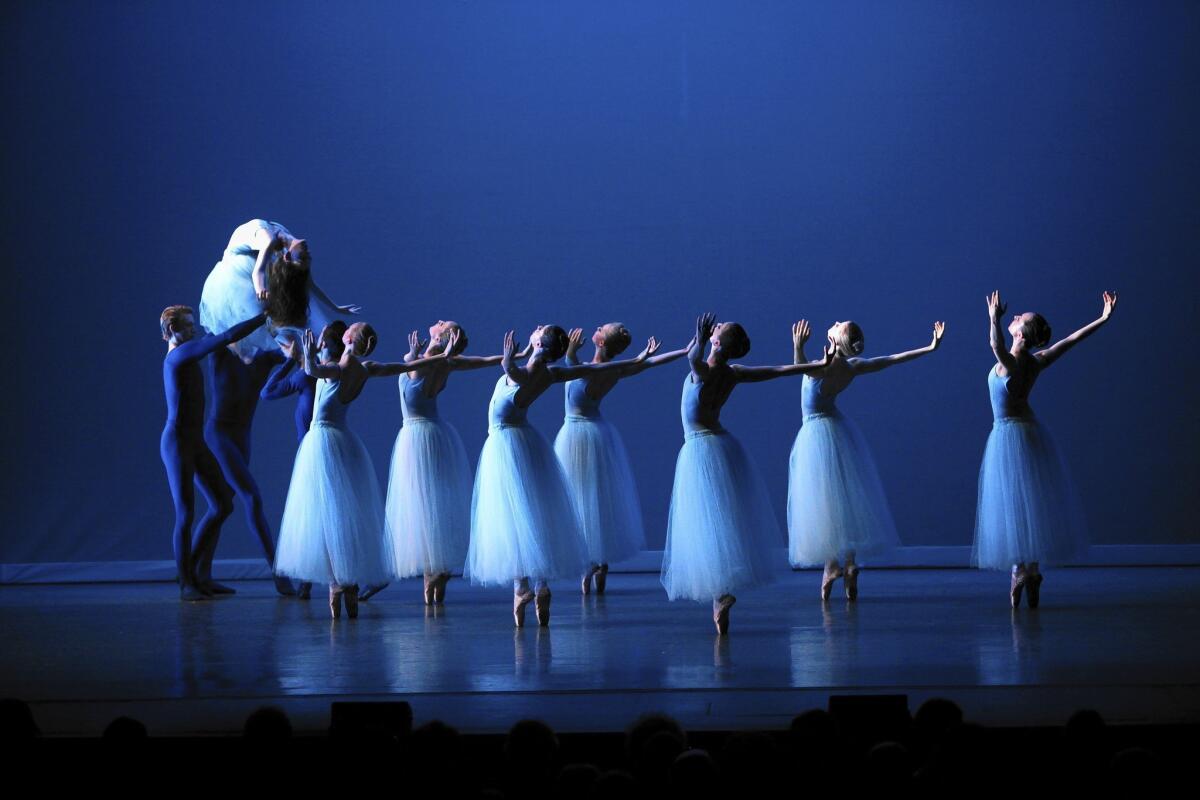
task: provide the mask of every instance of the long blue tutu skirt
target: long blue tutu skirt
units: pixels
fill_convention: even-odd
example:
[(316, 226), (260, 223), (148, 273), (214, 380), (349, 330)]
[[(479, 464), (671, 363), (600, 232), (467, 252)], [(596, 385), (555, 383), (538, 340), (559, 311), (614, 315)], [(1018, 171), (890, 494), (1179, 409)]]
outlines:
[(554, 450), (565, 473), (580, 520), (590, 560), (597, 564), (619, 561), (645, 549), (645, 535), (638, 495), (626, 450), (617, 430), (603, 418), (568, 417), (556, 436)]
[(394, 559), (394, 570), (399, 577), (441, 573), (461, 569), (466, 557), (470, 536), (471, 477), (467, 455), (460, 437), (454, 427), (440, 419), (408, 418), (398, 434), (392, 453), (385, 511), (387, 532)]
[(1005, 418), (995, 421), (987, 442), (980, 471), (976, 521), (972, 563), (979, 567), (1006, 570), (1019, 563), (1034, 561), (1046, 564), (1062, 563), (1081, 556), (1086, 542), (1082, 507), (1061, 455), (1045, 428), (1032, 418)]
[(677, 459), (661, 578), (669, 599), (707, 601), (725, 594), (771, 582), (783, 566), (774, 564), (771, 551), (783, 543), (780, 528), (761, 477), (739, 442), (725, 431), (688, 433)]
[(898, 535), (877, 468), (866, 441), (853, 423), (839, 414), (819, 414), (807, 417), (795, 439), (789, 461), (788, 524), (789, 540), (789, 559), (793, 565), (820, 565), (853, 552), (856, 558), (880, 554), (898, 546)]
[(375, 584), (387, 582), (393, 578), (391, 551), (385, 538), (383, 504), (377, 477), (368, 452), (359, 437), (345, 428), (315, 422), (298, 449), (280, 529), (275, 565), (276, 573), (315, 583), (344, 584)]
[(552, 579), (562, 577), (578, 577), (586, 568), (588, 559), (583, 537), (561, 467), (545, 438), (530, 425), (508, 425), (492, 428), (482, 450), (476, 474), (472, 503), (471, 538), (464, 574), (475, 585), (507, 585), (516, 578)]

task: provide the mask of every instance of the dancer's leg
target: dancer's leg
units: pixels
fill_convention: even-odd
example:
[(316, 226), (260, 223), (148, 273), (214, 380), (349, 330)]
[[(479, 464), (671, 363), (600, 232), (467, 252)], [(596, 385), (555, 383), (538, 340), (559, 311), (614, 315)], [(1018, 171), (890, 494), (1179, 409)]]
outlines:
[(213, 593), (235, 593), (232, 588), (215, 583), (211, 574), (212, 561), (222, 525), (233, 512), (233, 491), (225, 481), (218, 461), (201, 439), (196, 445), (195, 480), (208, 504), (208, 509), (198, 526), (192, 549), (194, 555), (196, 583), (204, 590)]
[(189, 454), (175, 431), (167, 429), (160, 439), (160, 452), (167, 474), (175, 515), (172, 541), (182, 600), (200, 600), (205, 596), (195, 584), (191, 540), (191, 531), (194, 520), (195, 499), (193, 483), (194, 472)]

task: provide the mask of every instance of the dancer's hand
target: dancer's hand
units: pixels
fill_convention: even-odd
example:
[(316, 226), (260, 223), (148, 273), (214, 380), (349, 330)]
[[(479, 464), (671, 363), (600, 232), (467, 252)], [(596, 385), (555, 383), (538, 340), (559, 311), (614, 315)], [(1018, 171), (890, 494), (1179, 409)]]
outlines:
[(567, 349), (565, 355), (568, 360), (574, 357), (579, 348), (583, 345), (582, 328), (575, 328), (569, 332)]
[(292, 360), (298, 360), (299, 353), (297, 348), (298, 344), (296, 340), (289, 338), (280, 344), (280, 349), (287, 359)]
[(505, 335), (502, 353), (506, 360), (512, 360), (516, 355), (518, 344), (516, 339), (514, 330), (509, 330)]
[(933, 339), (929, 349), (936, 350), (940, 345), (945, 329), (945, 323), (941, 321), (934, 322), (933, 331)]
[(409, 347), (408, 356), (415, 358), (424, 350), (428, 342), (421, 339), (418, 331), (414, 330), (409, 335), (408, 339)]
[(1001, 301), (998, 289), (986, 298), (988, 306), (989, 316), (994, 322), (999, 320), (1003, 316), (1007, 309), (1007, 305)]
[(798, 350), (802, 349), (812, 333), (808, 320), (801, 319), (792, 325), (792, 336), (794, 348)]
[(346, 304), (348, 305), (336, 306), (336, 308), (340, 313), (352, 315), (359, 315), (362, 311), (362, 306), (355, 304)]
[(1115, 309), (1118, 297), (1116, 292), (1111, 292), (1105, 291), (1102, 296), (1104, 304), (1101, 319), (1106, 320), (1110, 317)]
[(696, 339), (702, 346), (711, 336), (716, 322), (714, 313), (708, 312), (698, 317), (696, 323)]
[(837, 347), (831, 338), (830, 338), (826, 347), (823, 352), (823, 361), (821, 362), (823, 366), (828, 366), (833, 360), (837, 351)]
[(303, 351), (305, 360), (314, 362), (316, 361), (317, 345), (313, 331), (310, 329), (306, 329), (303, 340)]
[(263, 309), (265, 310), (269, 299), (269, 292), (267, 289), (263, 289), (263, 290), (257, 293), (257, 297), (261, 304)]
[(634, 359), (639, 362), (642, 362), (655, 354), (659, 350), (661, 345), (656, 338), (652, 336), (648, 340), (646, 348)]
[(449, 335), (445, 346), (441, 354), (444, 359), (448, 360), (452, 360), (455, 356), (458, 345), (461, 339), (461, 334), (459, 330), (453, 330)]

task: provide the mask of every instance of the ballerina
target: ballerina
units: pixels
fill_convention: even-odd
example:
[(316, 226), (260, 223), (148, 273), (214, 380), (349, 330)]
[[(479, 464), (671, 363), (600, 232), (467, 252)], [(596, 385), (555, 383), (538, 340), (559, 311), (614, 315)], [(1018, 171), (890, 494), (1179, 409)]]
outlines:
[(350, 618), (358, 617), (358, 585), (384, 583), (391, 579), (391, 559), (384, 532), (383, 504), (375, 471), (369, 454), (359, 437), (348, 428), (345, 421), (349, 404), (357, 398), (369, 378), (396, 375), (428, 365), (430, 358), (404, 363), (383, 363), (361, 360), (375, 349), (377, 337), (371, 326), (360, 322), (347, 327), (342, 340), (345, 348), (339, 360), (319, 363), (316, 341), (311, 330), (304, 332), (304, 370), (318, 380), (312, 424), (297, 452), (281, 525), (275, 563), (276, 572), (302, 581), (328, 583), (332, 618), (340, 618), (343, 598)]
[[(640, 362), (631, 362), (623, 369), (568, 381), (564, 384), (565, 420), (554, 441), (554, 450), (564, 471), (579, 514), (590, 562), (581, 582), (582, 594), (604, 593), (610, 562), (622, 560), (645, 548), (645, 537), (638, 494), (627, 454), (619, 432), (600, 413), (600, 403), (620, 380), (684, 357), (691, 344), (685, 348), (657, 355)], [(632, 343), (631, 334), (623, 324), (614, 322), (599, 326), (590, 338), (596, 350), (591, 363), (608, 363)], [(570, 334), (565, 360), (570, 365), (579, 364), (577, 352), (582, 343), (582, 329), (574, 329)]]
[(267, 312), (270, 324), (239, 343), (237, 349), (242, 358), (250, 358), (259, 351), (277, 349), (276, 338), (297, 338), (305, 327), (321, 328), (340, 316), (360, 313), (359, 305), (335, 305), (311, 278), (311, 258), (307, 241), (294, 236), (279, 223), (254, 218), (235, 229), (223, 254), (206, 279), (202, 292), (199, 321), (209, 331), (225, 330), (234, 323), (263, 311)]
[(1015, 315), (1007, 327), (1013, 344), (1005, 350), (1001, 319), (1007, 308), (996, 291), (988, 297), (990, 343), (997, 362), (987, 376), (994, 421), (981, 464), (972, 563), (980, 568), (1011, 569), (1010, 604), (1017, 609), (1024, 590), (1030, 608), (1038, 608), (1043, 577), (1039, 567), (1045, 563), (1060, 563), (1080, 554), (1085, 544), (1082, 509), (1061, 456), (1045, 428), (1036, 419), (1027, 401), (1039, 374), (1080, 341), (1089, 336), (1110, 319), (1117, 302), (1117, 293), (1103, 292), (1102, 316), (1049, 347), (1051, 328), (1042, 316), (1031, 312)]
[[(470, 538), (471, 473), (467, 455), (457, 430), (438, 415), (437, 397), (446, 386), (450, 373), (498, 365), (503, 356), (471, 357), (461, 355), (468, 343), (466, 333), (456, 321), (439, 320), (429, 328), (429, 341), (422, 342), (417, 331), (411, 332), (405, 362), (411, 362), (423, 356), (431, 362), (426, 366), (398, 377), (403, 422), (392, 451), (385, 507), (387, 537), (392, 549), (394, 574), (400, 579), (422, 574), (425, 605), (443, 605), (446, 587), (454, 569), (463, 567)], [(363, 602), (383, 589), (387, 584), (369, 586), (358, 598)], [(448, 358), (433, 358), (445, 354)]]
[[(824, 361), (784, 366), (750, 367), (728, 364), (729, 360), (742, 357), (750, 351), (750, 340), (742, 326), (735, 322), (716, 323), (714, 314), (704, 314), (696, 320), (696, 335), (688, 354), (691, 368), (683, 383), (681, 411), (685, 440), (677, 459), (661, 578), (669, 599), (712, 600), (713, 620), (719, 635), (727, 634), (736, 590), (766, 584), (773, 578), (769, 551), (783, 538), (759, 473), (739, 442), (719, 424), (720, 410), (738, 384), (807, 373), (828, 365), (832, 353), (826, 349)], [(712, 346), (708, 357), (704, 358), (705, 342)]]
[[(834, 354), (828, 365), (804, 376), (801, 397), (803, 421), (790, 454), (788, 508), (789, 559), (793, 566), (824, 565), (821, 587), (822, 600), (829, 600), (834, 581), (843, 577), (848, 601), (857, 599), (858, 556), (878, 554), (899, 545), (897, 532), (871, 452), (857, 427), (836, 408), (835, 399), (858, 376), (879, 371), (937, 350), (944, 333), (944, 322), (934, 322), (932, 343), (925, 347), (877, 358), (859, 358), (865, 345), (862, 329), (853, 321), (841, 321), (829, 328), (827, 337)], [(794, 364), (805, 363), (804, 346), (810, 334), (809, 322), (801, 320), (793, 326)]]
[[(489, 433), (480, 456), (472, 500), (471, 537), (464, 573), (475, 584), (492, 585), (514, 583), (513, 613), (516, 626), (523, 627), (527, 605), (536, 599), (535, 610), (540, 626), (549, 625), (551, 593), (546, 581), (566, 575), (580, 575), (587, 565), (586, 546), (562, 468), (544, 437), (526, 421), (527, 408), (554, 383), (627, 368), (629, 361), (561, 366), (552, 365), (565, 354), (569, 338), (561, 327), (542, 324), (530, 336), (532, 351), (524, 367), (515, 364), (517, 348), (513, 330), (505, 335), (502, 363), (504, 373), (497, 382), (489, 406)], [(658, 350), (658, 342), (653, 338), (634, 361), (644, 361)], [(531, 591), (530, 578), (536, 583)]]
[[(204, 378), (199, 364), (205, 357), (251, 334), (265, 322), (265, 316), (261, 312), (220, 333), (199, 336), (192, 309), (184, 305), (168, 306), (159, 317), (162, 338), (168, 343), (168, 351), (163, 363), (163, 373), (167, 418), (160, 441), (160, 452), (167, 474), (175, 512), (175, 521), (172, 539), (182, 599), (186, 601), (202, 600), (215, 593), (210, 574), (201, 577), (196, 569), (217, 540), (221, 526), (233, 510), (233, 491), (225, 481), (220, 465), (205, 441), (203, 433), (205, 414)], [(195, 513), (194, 484), (198, 485), (208, 504), (208, 510), (198, 524), (194, 541), (191, 532)]]

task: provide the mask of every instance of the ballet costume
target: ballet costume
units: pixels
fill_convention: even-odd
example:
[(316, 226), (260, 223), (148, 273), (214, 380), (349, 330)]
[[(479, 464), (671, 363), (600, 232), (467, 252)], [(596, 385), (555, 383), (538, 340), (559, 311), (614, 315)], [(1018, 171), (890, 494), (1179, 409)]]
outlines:
[(576, 379), (565, 383), (565, 420), (554, 441), (555, 453), (562, 467), (578, 513), (591, 565), (582, 582), (583, 593), (590, 593), (593, 583), (598, 594), (604, 592), (608, 563), (625, 559), (645, 548), (645, 536), (637, 490), (626, 451), (618, 431), (600, 414), (599, 401), (588, 395), (586, 379)]
[(550, 594), (546, 581), (581, 574), (589, 562), (586, 547), (565, 477), (551, 447), (542, 435), (526, 421), (526, 410), (514, 403), (519, 387), (502, 375), (496, 384), (489, 406), (489, 431), (477, 466), (471, 510), (471, 537), (463, 575), (477, 585), (502, 585), (514, 580), (514, 617), (518, 626), (523, 625), (525, 606), (536, 597), (527, 584), (530, 578), (535, 581), (539, 624), (548, 624)]
[(393, 576), (391, 549), (385, 537), (383, 501), (370, 455), (359, 437), (346, 426), (348, 405), (337, 399), (340, 382), (322, 379), (317, 384), (313, 421), (298, 450), (279, 533), (275, 565), (275, 572), (304, 581), (329, 584), (331, 608), (334, 617), (339, 617), (343, 592), (350, 617), (357, 616), (357, 587), (361, 584), (387, 583)]
[(444, 584), (452, 570), (461, 569), (466, 558), (470, 537), (471, 476), (468, 459), (462, 440), (453, 426), (439, 418), (436, 399), (424, 393), (425, 378), (410, 372), (398, 376), (403, 425), (396, 438), (391, 457), (385, 512), (387, 536), (392, 552), (394, 573), (401, 578), (422, 575), (426, 576), (426, 603), (431, 604), (444, 598)]
[[(716, 602), (742, 589), (764, 585), (776, 578), (770, 550), (780, 544), (782, 537), (766, 488), (755, 466), (737, 439), (721, 426), (707, 427), (700, 417), (700, 393), (703, 385), (688, 374), (683, 383), (681, 410), (685, 439), (677, 459), (661, 575), (661, 580), (669, 599), (714, 600), (714, 622), (716, 618)], [(718, 621), (718, 632), (725, 632)]]
[[(1036, 420), (1026, 398), (1009, 392), (1010, 376), (1000, 376), (994, 367), (987, 378), (994, 419), (980, 467), (975, 535), (972, 553), (972, 565), (987, 569), (1013, 570), (1012, 600), (1014, 607), (1019, 604), (1021, 588), (1029, 588), (1029, 606), (1037, 607), (1041, 575), (1035, 572), (1026, 576), (1025, 563), (1063, 563), (1081, 555), (1086, 543), (1082, 507), (1061, 455), (1046, 429)], [(1031, 358), (1031, 369), (1039, 369), (1037, 361)]]
[[(848, 599), (857, 599), (857, 557), (883, 554), (899, 545), (896, 528), (876, 465), (866, 441), (857, 427), (838, 410), (835, 403), (837, 395), (823, 393), (824, 379), (805, 374), (802, 384), (801, 401), (803, 421), (790, 453), (788, 505), (789, 559), (793, 566), (821, 565), (844, 559), (848, 562), (845, 574)], [(822, 596), (827, 599), (832, 580), (844, 576), (840, 569), (826, 575), (822, 582)]]

